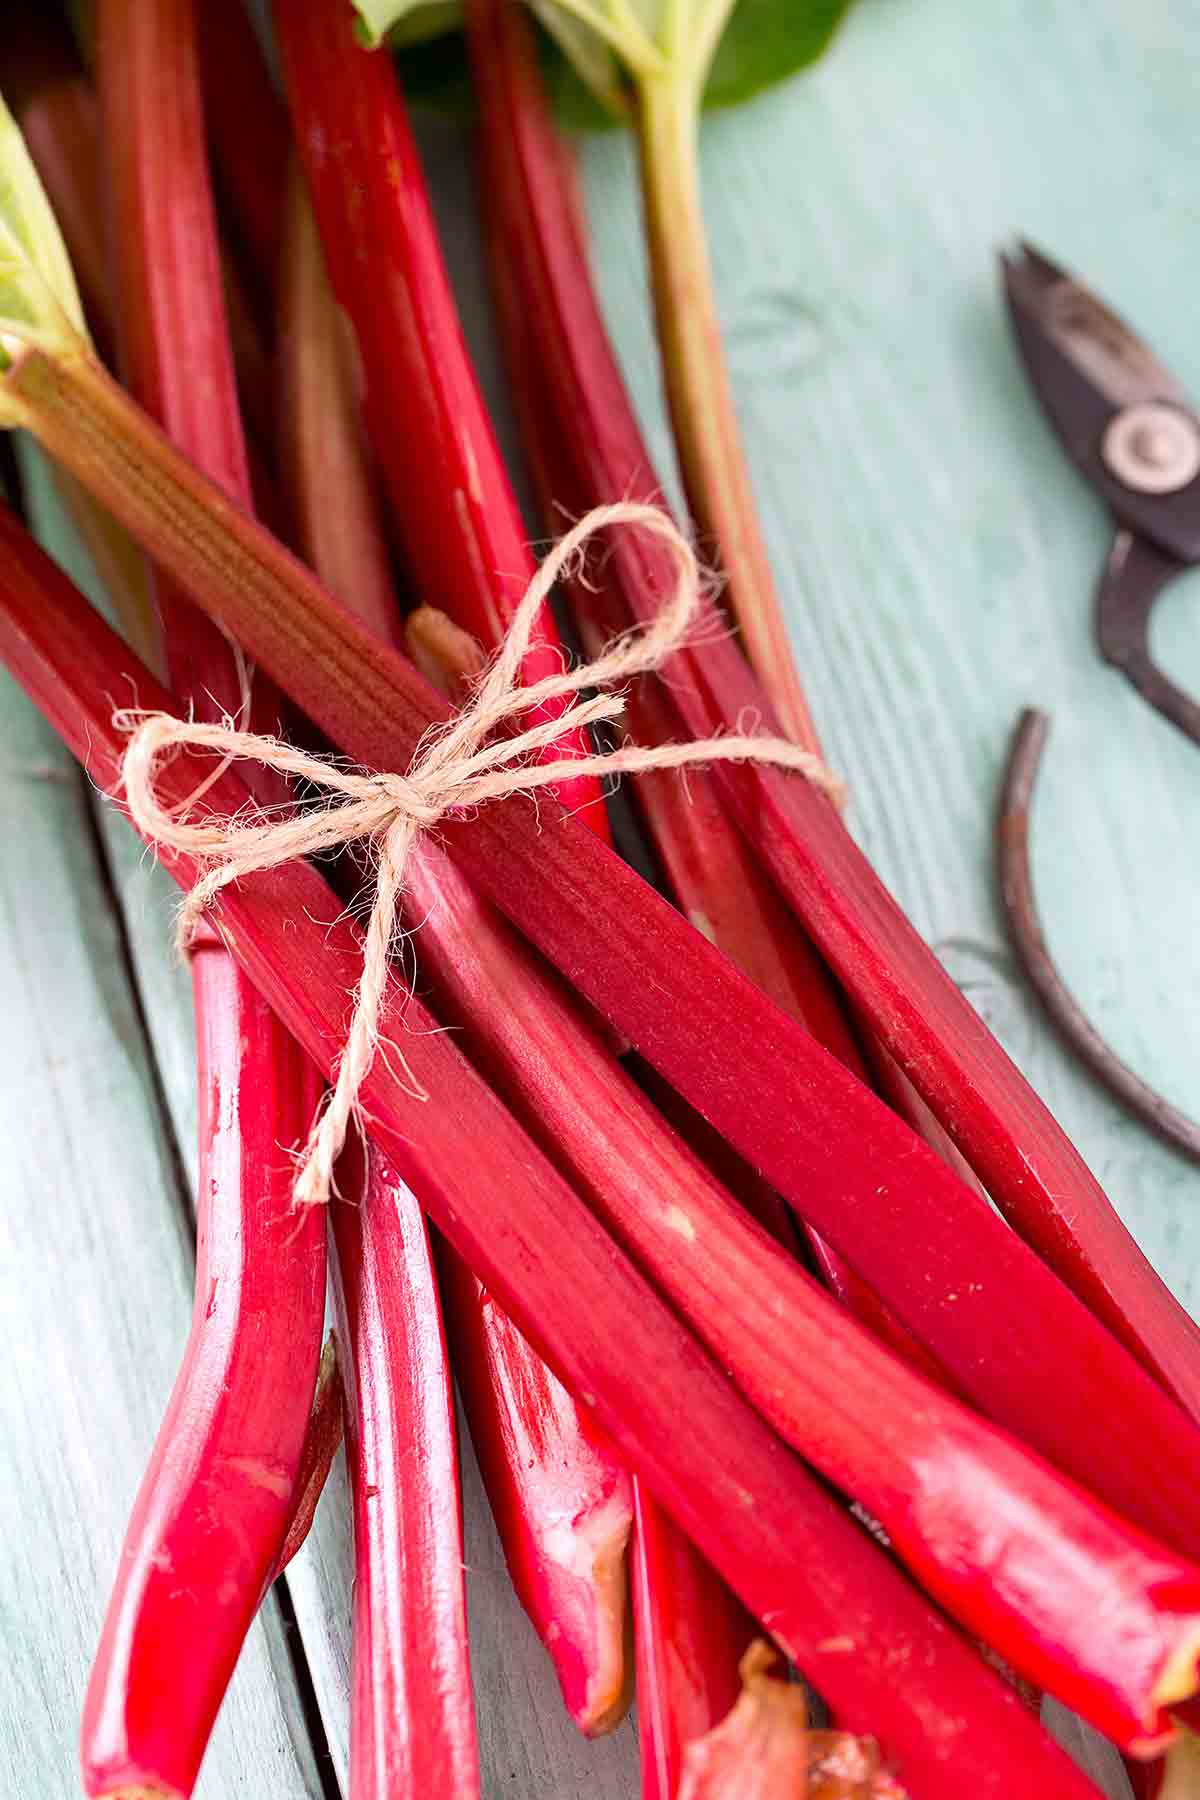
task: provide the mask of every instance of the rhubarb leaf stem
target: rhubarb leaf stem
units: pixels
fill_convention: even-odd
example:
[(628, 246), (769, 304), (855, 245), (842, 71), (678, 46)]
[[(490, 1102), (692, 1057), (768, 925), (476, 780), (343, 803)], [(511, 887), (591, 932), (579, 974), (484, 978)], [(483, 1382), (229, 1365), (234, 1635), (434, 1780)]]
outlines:
[(654, 301), (665, 386), (682, 476), (704, 554), (714, 557), (726, 578), (726, 598), (741, 633), (746, 653), (768, 692), (786, 732), (806, 748), (816, 749), (815, 728), (792, 660), (790, 644), (754, 502), (723, 345), (704, 226), (698, 167), (699, 114), (705, 66), (697, 60), (669, 79), (640, 79), (635, 113)]

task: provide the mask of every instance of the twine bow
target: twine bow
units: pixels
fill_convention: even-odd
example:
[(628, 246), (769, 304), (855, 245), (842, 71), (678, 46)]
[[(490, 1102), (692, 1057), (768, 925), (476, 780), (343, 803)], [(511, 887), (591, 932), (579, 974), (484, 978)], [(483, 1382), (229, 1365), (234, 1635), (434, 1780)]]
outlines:
[[(331, 1096), (313, 1126), (294, 1189), (297, 1204), (323, 1203), (329, 1196), (336, 1161), (376, 1052), (406, 862), (416, 839), (444, 818), (512, 793), (533, 791), (573, 777), (619, 775), (733, 760), (771, 764), (798, 772), (840, 801), (841, 785), (818, 757), (781, 738), (732, 734), (697, 742), (649, 746), (630, 744), (597, 754), (542, 757), (555, 743), (579, 729), (619, 719), (625, 707), (619, 684), (658, 667), (684, 642), (702, 604), (701, 572), (691, 547), (668, 516), (654, 506), (626, 502), (594, 508), (559, 541), (531, 579), (498, 652), (458, 715), (427, 732), (405, 774), (347, 770), (331, 759), (306, 754), (273, 737), (161, 714), (139, 715), (122, 766), (128, 810), (143, 836), (212, 864), (186, 897), (179, 916), (178, 939), (185, 948), (201, 914), (223, 887), (252, 873), (365, 840), (375, 854), (375, 882), (352, 1018)], [(641, 527), (663, 540), (675, 562), (676, 586), (655, 617), (614, 639), (596, 659), (524, 687), (519, 675), (541, 607), (562, 572), (576, 560), (589, 538), (612, 526)], [(155, 795), (156, 772), (162, 760), (179, 747), (207, 750), (305, 780), (325, 793), (324, 803), (277, 818), (259, 813), (201, 820), (164, 809)], [(522, 730), (495, 735), (498, 727), (551, 708), (551, 715)]]

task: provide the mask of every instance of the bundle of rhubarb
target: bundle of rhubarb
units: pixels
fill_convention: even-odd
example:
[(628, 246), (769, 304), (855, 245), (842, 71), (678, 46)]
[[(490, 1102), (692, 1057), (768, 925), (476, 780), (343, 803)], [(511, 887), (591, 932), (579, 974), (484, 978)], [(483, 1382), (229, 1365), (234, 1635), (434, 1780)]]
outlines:
[[(1141, 1255), (1087, 1167), (874, 875), (829, 793), (754, 512), (707, 269), (695, 161), (701, 102), (812, 59), (837, 22), (839, 0), (535, 0), (466, 0), (481, 215), (525, 452), (549, 532), (584, 517), (595, 541), (549, 604), (461, 333), (396, 64), (370, 32), (412, 37), (438, 8), (274, 0), (281, 93), (237, 0), (97, 0), (86, 42), (32, 3), (15, 32), (0, 153), (0, 420), (33, 434), (105, 564), (119, 636), (37, 547), (14, 510), (0, 512), (0, 654), (114, 804), (160, 820), (150, 842), (185, 892), (209, 878), (190, 930), (201, 1120), (196, 1317), (178, 1381), (137, 1498), (83, 1712), (83, 1785), (90, 1796), (189, 1796), (242, 1640), (269, 1583), (303, 1539), (344, 1420), (355, 1505), (351, 1795), (478, 1793), (451, 1381), (457, 1385), (514, 1582), (583, 1733), (611, 1729), (635, 1694), (647, 1798), (1096, 1795), (1037, 1717), (1046, 1695), (1111, 1745), (1112, 1792), (1187, 1793), (1200, 1674), (1200, 1335)], [(614, 851), (589, 716), (563, 685), (562, 616), (589, 659), (656, 629), (686, 566), (597, 307), (570, 145), (554, 113), (586, 91), (636, 130), (665, 385), (695, 539), (714, 574), (700, 619), (625, 692), (618, 727), (653, 886)], [(745, 752), (679, 778), (669, 748), (735, 736), (751, 719), (810, 754), (790, 771)], [(318, 763), (326, 786), (382, 798), (366, 855), (348, 853), (336, 803), (285, 775)], [(328, 1227), (338, 1363), (320, 1357)], [(221, 864), (238, 831), (273, 837), (256, 866)], [(338, 1151), (326, 1207), (294, 1175)], [(429, 770), (467, 736), (478, 732), (434, 804)], [(485, 704), (498, 667), (519, 689), (502, 718)], [(482, 764), (508, 772), (479, 799), (468, 780)]]

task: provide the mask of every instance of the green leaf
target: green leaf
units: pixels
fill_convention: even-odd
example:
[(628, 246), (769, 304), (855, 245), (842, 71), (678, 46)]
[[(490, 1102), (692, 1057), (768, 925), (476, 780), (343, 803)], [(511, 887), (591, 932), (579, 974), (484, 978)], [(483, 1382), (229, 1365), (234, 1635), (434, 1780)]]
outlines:
[[(821, 57), (852, 0), (737, 0), (717, 47), (703, 97), (706, 110), (732, 106), (784, 80)], [(461, 0), (357, 0), (365, 31), (376, 43), (384, 33), (397, 52), (407, 96), (458, 117), (471, 116), (471, 89), (465, 47), (460, 35)], [(559, 0), (527, 0), (544, 29), (544, 73), (557, 117), (569, 128), (588, 132), (610, 128), (626, 114), (617, 61), (612, 50)], [(629, 0), (632, 12), (648, 34), (657, 38), (662, 25), (662, 0)], [(602, 11), (608, 0), (593, 0)], [(695, 9), (698, 0), (681, 0)]]
[[(75, 350), (86, 337), (82, 309), (72, 270), (56, 221), (14, 117), (0, 99), (0, 336), (56, 352)], [(9, 352), (0, 344), (7, 362)]]
[(716, 51), (703, 102), (709, 108), (732, 106), (778, 83), (812, 63), (823, 55), (852, 0), (739, 0)]

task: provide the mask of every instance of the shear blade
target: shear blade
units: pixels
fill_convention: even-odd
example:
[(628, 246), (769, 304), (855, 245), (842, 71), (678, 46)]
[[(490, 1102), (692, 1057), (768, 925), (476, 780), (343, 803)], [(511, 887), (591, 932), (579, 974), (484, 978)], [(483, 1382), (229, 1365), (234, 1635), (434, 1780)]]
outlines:
[(1129, 326), (1090, 289), (1026, 241), (1020, 244), (1018, 256), (1001, 254), (1006, 290), (1015, 317), (1020, 315), (1068, 360), (1076, 372), (1114, 409), (1155, 399), (1169, 400), (1192, 411), (1190, 400), (1180, 384)]

